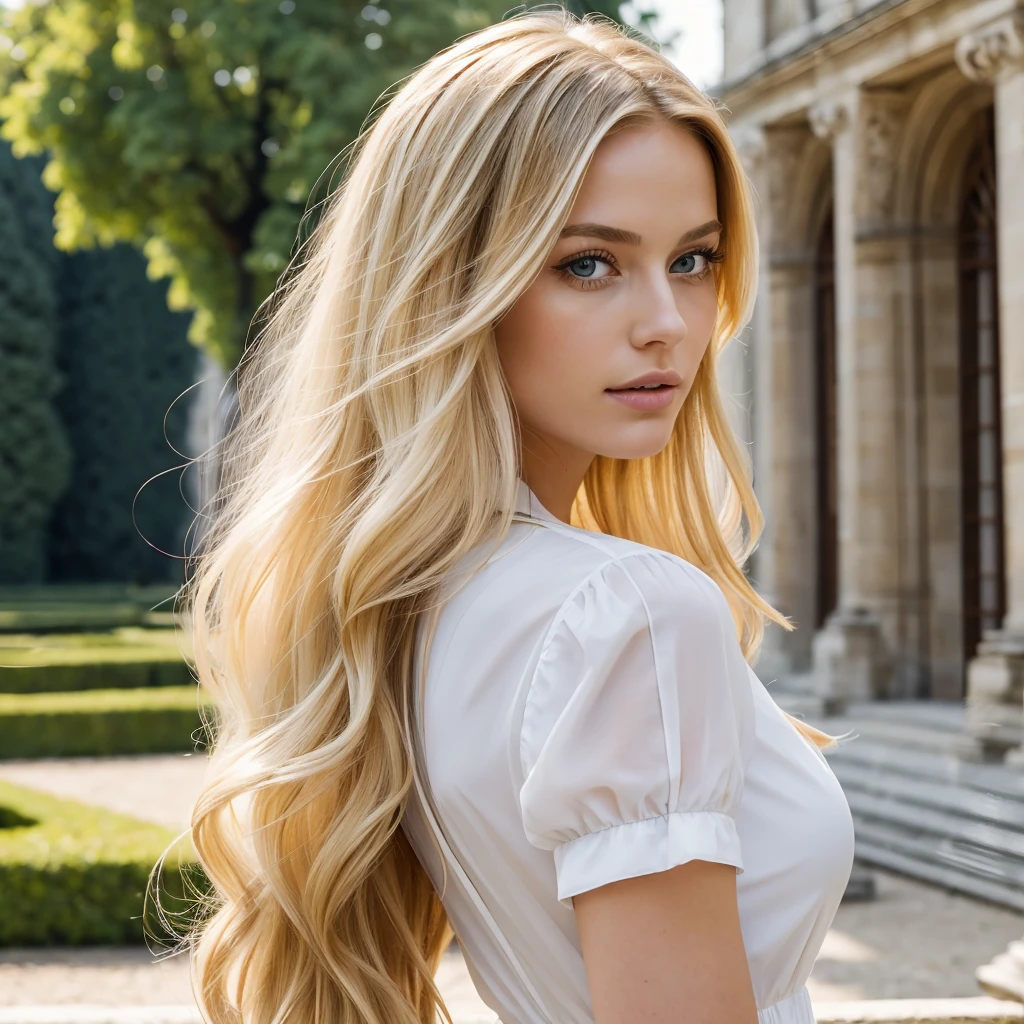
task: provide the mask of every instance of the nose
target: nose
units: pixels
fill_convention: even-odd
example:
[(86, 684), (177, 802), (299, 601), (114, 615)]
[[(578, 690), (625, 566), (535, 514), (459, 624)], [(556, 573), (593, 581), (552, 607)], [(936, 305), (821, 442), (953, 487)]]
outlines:
[(678, 295), (664, 271), (645, 276), (634, 291), (635, 310), (630, 333), (630, 343), (638, 347), (644, 347), (653, 342), (659, 342), (669, 347), (673, 347), (686, 339), (687, 325), (679, 306)]

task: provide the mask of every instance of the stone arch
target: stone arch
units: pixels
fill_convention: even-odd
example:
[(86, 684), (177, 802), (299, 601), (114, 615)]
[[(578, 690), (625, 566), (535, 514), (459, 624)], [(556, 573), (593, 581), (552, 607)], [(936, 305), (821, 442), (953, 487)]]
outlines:
[(762, 287), (769, 295), (770, 314), (755, 354), (759, 367), (759, 413), (756, 451), (760, 452), (762, 480), (769, 493), (770, 524), (764, 539), (764, 574), (758, 581), (775, 606), (798, 627), (793, 631), (768, 630), (761, 663), (766, 677), (790, 677), (810, 671), (816, 607), (814, 588), (807, 585), (817, 572), (817, 510), (817, 442), (815, 436), (815, 342), (814, 319), (815, 259), (819, 234), (832, 202), (832, 148), (802, 124), (767, 129), (767, 167), (771, 231)]
[(961, 490), (957, 245), (957, 226), (965, 166), (984, 127), (980, 112), (994, 101), (991, 89), (965, 79), (956, 67), (946, 68), (927, 79), (914, 94), (908, 106), (894, 197), (895, 220), (909, 231), (913, 359), (919, 375), (917, 394), (921, 405), (919, 449), (921, 490), (919, 507), (925, 601), (923, 612), (924, 640), (932, 697), (954, 699), (964, 695), (964, 652), (962, 629), (960, 494)]
[(799, 173), (794, 183), (794, 195), (809, 197), (809, 201), (797, 204), (794, 220), (794, 235), (805, 240), (807, 250), (812, 253), (826, 217), (831, 211), (833, 198), (832, 183), (832, 149), (824, 141), (812, 135), (803, 152)]
[(897, 221), (924, 227), (931, 225), (954, 227), (959, 213), (960, 186), (965, 164), (983, 128), (977, 113), (994, 103), (991, 88), (968, 81), (954, 66), (934, 75), (919, 88), (907, 111), (905, 136), (898, 164), (900, 171), (895, 188), (895, 208)]

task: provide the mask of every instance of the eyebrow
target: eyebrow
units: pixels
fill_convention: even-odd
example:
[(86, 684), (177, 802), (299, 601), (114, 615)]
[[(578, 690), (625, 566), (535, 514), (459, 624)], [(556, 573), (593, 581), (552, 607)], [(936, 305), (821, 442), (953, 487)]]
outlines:
[[(559, 239), (573, 236), (594, 237), (609, 241), (637, 245), (643, 241), (640, 235), (627, 230), (594, 223), (569, 224), (560, 231)], [(721, 231), (723, 226), (716, 218), (684, 233), (676, 244), (681, 245), (702, 237), (714, 231)]]

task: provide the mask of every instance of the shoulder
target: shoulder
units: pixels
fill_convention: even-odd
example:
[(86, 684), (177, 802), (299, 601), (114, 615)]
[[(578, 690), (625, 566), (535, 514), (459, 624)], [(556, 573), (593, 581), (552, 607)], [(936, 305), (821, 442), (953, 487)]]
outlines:
[(751, 697), (747, 663), (743, 655), (728, 602), (714, 579), (679, 556), (637, 544), (633, 549), (606, 559), (583, 576), (557, 609), (543, 637), (525, 699), (524, 740), (529, 747), (532, 739), (547, 733), (571, 705), (600, 704), (607, 715), (628, 707), (633, 715), (646, 703), (651, 723), (666, 713), (674, 717), (681, 705), (721, 700), (748, 718)]
[(566, 668), (565, 660), (585, 649), (590, 657), (614, 657), (614, 649), (644, 631), (659, 636), (702, 635), (735, 633), (731, 612), (719, 585), (702, 570), (674, 554), (625, 539), (569, 527), (549, 527), (515, 523), (503, 542), (487, 551), (474, 550), (450, 576), (443, 599), (442, 620), (473, 636), (490, 634), (517, 638), (533, 650), (532, 663), (543, 672), (545, 663), (560, 662), (559, 673)]
[(567, 632), (579, 638), (633, 633), (639, 630), (689, 627), (697, 632), (708, 630), (717, 633), (722, 629), (735, 630), (729, 605), (719, 585), (704, 571), (675, 554), (617, 538), (610, 538), (617, 543), (604, 546), (599, 557), (593, 558), (555, 612), (548, 630), (548, 639)]
[(513, 718), (510, 755), (528, 839), (542, 848), (555, 849), (560, 899), (609, 880), (660, 870), (695, 856), (741, 866), (737, 835), (729, 818), (736, 813), (755, 733), (753, 690), (726, 597), (711, 577), (679, 556), (636, 544), (609, 554), (585, 572), (560, 604), (547, 629), (536, 666), (526, 682), (520, 719)]
[(445, 600), (460, 592), (466, 600), (478, 601), (486, 597), (487, 603), (504, 607), (510, 600), (522, 611), (522, 599), (528, 596), (530, 605), (553, 626), (576, 605), (584, 605), (588, 594), (595, 596), (606, 590), (617, 589), (625, 595), (624, 581), (633, 580), (632, 601), (677, 604), (688, 599), (699, 602), (719, 600), (724, 607), (724, 598), (715, 582), (699, 569), (676, 555), (626, 539), (560, 524), (552, 525), (514, 521), (508, 533), (499, 541), (482, 542), (464, 555), (446, 574), (444, 592)]

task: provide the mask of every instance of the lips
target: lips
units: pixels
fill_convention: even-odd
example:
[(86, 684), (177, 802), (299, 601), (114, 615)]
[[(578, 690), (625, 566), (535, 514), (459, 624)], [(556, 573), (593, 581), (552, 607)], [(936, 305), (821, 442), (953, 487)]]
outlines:
[(675, 401), (676, 386), (661, 386), (652, 388), (637, 387), (614, 389), (606, 389), (606, 393), (616, 402), (642, 412), (652, 412), (670, 407)]
[[(681, 376), (674, 370), (653, 370), (631, 379), (617, 387), (605, 389), (609, 391), (617, 391), (643, 389), (643, 385), (653, 385), (676, 386), (681, 383)], [(655, 390), (653, 387), (647, 390)]]

